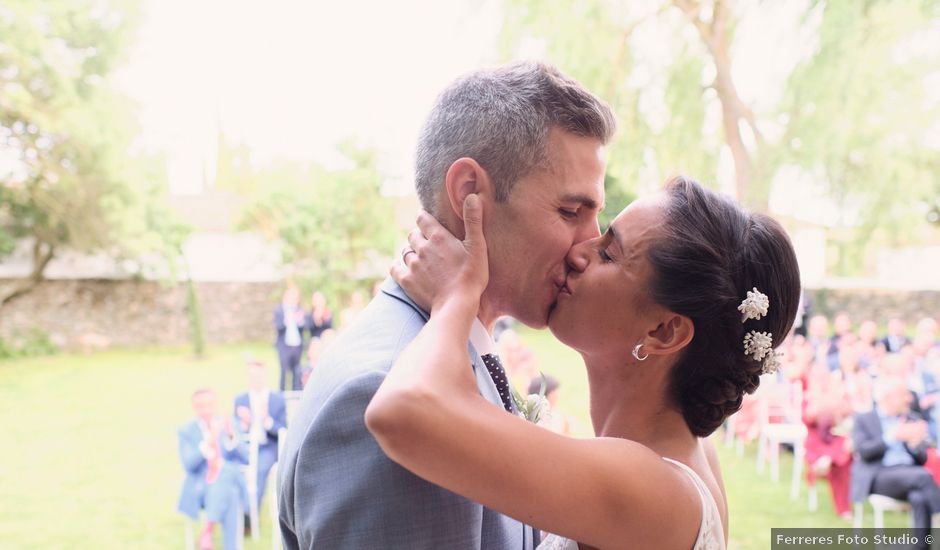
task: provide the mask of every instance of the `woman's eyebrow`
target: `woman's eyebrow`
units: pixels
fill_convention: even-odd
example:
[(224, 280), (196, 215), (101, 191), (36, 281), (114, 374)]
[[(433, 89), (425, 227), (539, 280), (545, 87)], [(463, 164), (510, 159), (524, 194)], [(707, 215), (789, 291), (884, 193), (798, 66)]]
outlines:
[(622, 241), (619, 234), (614, 230), (613, 225), (609, 225), (607, 229), (606, 233), (610, 235), (617, 244), (620, 249), (621, 253), (623, 252), (624, 248)]

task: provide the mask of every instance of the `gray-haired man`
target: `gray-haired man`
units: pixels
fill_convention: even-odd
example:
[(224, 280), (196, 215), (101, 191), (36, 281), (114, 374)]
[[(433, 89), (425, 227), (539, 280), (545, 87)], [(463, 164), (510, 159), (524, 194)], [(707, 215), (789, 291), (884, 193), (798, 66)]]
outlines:
[[(416, 185), (421, 204), (457, 236), (463, 239), (462, 204), (467, 194), (478, 194), (483, 203), (485, 233), (490, 261), (490, 277), (467, 348), (480, 392), (496, 405), (512, 411), (512, 403), (496, 387), (506, 376), (491, 355), (494, 347), (490, 335), (497, 316), (510, 315), (532, 327), (543, 328), (566, 276), (565, 255), (574, 244), (599, 235), (597, 215), (604, 202), (605, 147), (616, 127), (610, 108), (576, 82), (545, 64), (521, 63), (473, 73), (453, 82), (439, 97), (425, 125), (417, 146)], [(520, 549), (531, 550), (539, 542), (532, 528), (425, 481), (387, 459), (364, 425), (364, 410), (401, 350), (413, 339), (429, 317), (391, 279), (386, 281), (377, 297), (323, 357), (307, 386), (299, 412), (290, 426), (286, 449), (281, 461), (280, 522), (286, 548)]]

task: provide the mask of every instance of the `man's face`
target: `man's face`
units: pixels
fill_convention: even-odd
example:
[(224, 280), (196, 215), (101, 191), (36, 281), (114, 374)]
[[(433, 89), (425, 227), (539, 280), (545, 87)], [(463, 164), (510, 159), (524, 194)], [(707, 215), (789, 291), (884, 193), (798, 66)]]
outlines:
[(893, 383), (888, 388), (882, 398), (882, 402), (879, 405), (882, 410), (891, 415), (901, 415), (909, 412), (912, 399), (912, 395), (905, 385), (898, 383)]
[(822, 339), (826, 337), (829, 329), (828, 320), (823, 316), (815, 316), (810, 320), (809, 327), (809, 334), (817, 339)]
[(197, 417), (207, 421), (215, 415), (216, 411), (216, 398), (214, 392), (203, 392), (193, 397), (193, 406)]
[(291, 306), (296, 306), (299, 302), (299, 291), (295, 288), (291, 287), (286, 289), (283, 295), (282, 302), (283, 304)]
[(566, 278), (565, 256), (573, 245), (599, 235), (597, 215), (604, 202), (605, 155), (603, 146), (598, 139), (580, 137), (555, 129), (549, 133), (549, 166), (538, 168), (518, 181), (506, 202), (489, 204), (489, 215), (484, 215), (484, 227), (489, 255), (490, 281), (484, 297), (496, 308), (495, 313), (511, 315), (530, 327), (540, 328), (546, 326), (549, 313)]

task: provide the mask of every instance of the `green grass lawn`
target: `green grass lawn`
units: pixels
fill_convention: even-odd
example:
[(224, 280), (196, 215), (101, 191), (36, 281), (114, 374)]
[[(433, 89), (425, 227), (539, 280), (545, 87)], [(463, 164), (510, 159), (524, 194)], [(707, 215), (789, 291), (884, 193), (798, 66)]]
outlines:
[[(211, 386), (220, 394), (220, 408), (229, 411), (233, 397), (244, 388), (243, 354), (251, 353), (268, 361), (272, 385), (276, 384), (276, 359), (269, 345), (214, 347), (205, 360), (195, 361), (183, 349), (154, 349), (114, 350), (87, 356), (69, 355), (0, 362), (0, 439), (4, 448), (0, 460), (0, 549), (109, 548), (162, 549), (183, 547), (183, 516), (174, 511), (182, 477), (176, 446), (175, 428), (191, 418), (190, 394), (196, 387)], [(832, 512), (827, 485), (819, 483), (819, 511), (811, 515), (807, 510), (804, 490), (798, 502), (788, 500), (789, 454), (781, 460), (782, 482), (771, 484), (768, 474), (756, 475), (753, 447), (741, 457), (719, 445), (731, 509), (731, 548), (754, 549), (769, 548), (770, 527), (845, 526)], [(579, 355), (559, 345), (547, 332), (522, 331), (523, 340), (532, 347), (542, 370), (560, 379), (564, 393), (562, 406), (588, 428), (586, 379)], [(246, 550), (270, 548), (270, 527), (266, 501), (262, 511), (262, 533), (260, 542), (246, 541)], [(888, 526), (905, 526), (906, 519), (892, 516)]]

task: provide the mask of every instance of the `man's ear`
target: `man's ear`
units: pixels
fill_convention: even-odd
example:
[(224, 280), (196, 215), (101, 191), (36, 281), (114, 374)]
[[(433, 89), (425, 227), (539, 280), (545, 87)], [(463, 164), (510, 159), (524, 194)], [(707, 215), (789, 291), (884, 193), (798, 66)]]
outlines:
[[(445, 186), (449, 210), (448, 214), (452, 215), (459, 220), (463, 220), (463, 207), (465, 198), (470, 194), (478, 194), (482, 201), (492, 196), (491, 185), (488, 175), (479, 164), (473, 158), (463, 157), (453, 162), (445, 175)], [(464, 228), (461, 223), (458, 227), (452, 228), (462, 233)], [(457, 235), (460, 239), (463, 235)]]
[(642, 342), (644, 346), (643, 352), (655, 355), (668, 355), (679, 352), (690, 343), (694, 335), (694, 325), (688, 317), (672, 313), (667, 313), (667, 317), (653, 330), (648, 333)]

